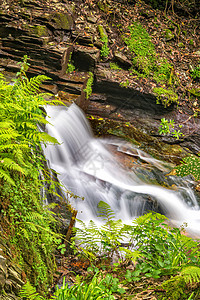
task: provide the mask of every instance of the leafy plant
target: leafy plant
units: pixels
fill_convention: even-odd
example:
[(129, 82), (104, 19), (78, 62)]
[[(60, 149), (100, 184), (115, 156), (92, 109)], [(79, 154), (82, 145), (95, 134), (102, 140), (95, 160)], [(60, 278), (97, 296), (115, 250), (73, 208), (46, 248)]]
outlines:
[(57, 247), (59, 236), (55, 231), (56, 221), (52, 213), (47, 206), (43, 207), (43, 198), (41, 192), (44, 187), (44, 183), (41, 179), (41, 173), (45, 181), (55, 187), (47, 170), (44, 166), (44, 159), (41, 149), (41, 143), (57, 143), (56, 139), (38, 130), (38, 124), (46, 124), (45, 114), (41, 107), (48, 102), (43, 98), (49, 95), (40, 93), (39, 89), (40, 85), (44, 80), (48, 80), (47, 76), (41, 75), (28, 79), (26, 75), (26, 71), (28, 67), (27, 58), (26, 56), (20, 70), (17, 74), (12, 85), (6, 81), (2, 73), (0, 77), (0, 182), (1, 187), (0, 198), (1, 222), (1, 226), (6, 226), (7, 230), (2, 232), (10, 232), (9, 236), (9, 240), (15, 252), (16, 257), (32, 283), (36, 286), (41, 286), (45, 290), (52, 281), (55, 264), (54, 258), (52, 254)]
[(69, 61), (68, 61), (66, 73), (71, 73), (75, 70), (75, 66), (73, 65), (71, 57), (72, 56), (72, 52), (69, 57)]
[(122, 70), (122, 69), (118, 64), (113, 62), (113, 64), (111, 61), (110, 66), (110, 68), (113, 70)]
[(113, 220), (114, 214), (110, 207), (106, 202), (100, 201), (99, 206), (99, 217), (101, 217), (105, 220), (105, 224), (100, 228), (91, 220), (88, 225), (88, 228), (83, 221), (78, 220), (80, 227), (74, 229), (76, 235), (71, 239), (74, 241), (73, 248), (78, 249), (86, 255), (87, 255), (90, 260), (96, 260), (97, 256), (101, 256), (105, 258), (111, 258), (116, 255), (118, 258), (120, 255), (119, 247), (123, 239), (126, 235), (125, 226), (121, 220)]
[[(190, 286), (190, 290), (192, 290), (193, 286), (195, 289), (199, 283), (200, 285), (200, 268), (195, 266), (188, 266), (190, 267), (183, 268), (183, 269), (178, 275), (174, 276), (167, 280), (162, 284), (162, 286), (166, 292), (166, 295), (171, 298), (175, 300), (182, 299), (186, 299), (185, 296), (185, 291), (187, 288), (188, 283)], [(194, 291), (192, 294), (194, 295)]]
[[(76, 239), (80, 251), (84, 250), (85, 255), (87, 251), (92, 253), (94, 257), (97, 256), (102, 258), (106, 257), (112, 259), (113, 257), (117, 258), (119, 263), (132, 262), (136, 264), (133, 272), (128, 270), (125, 277), (127, 281), (139, 281), (142, 276), (158, 278), (164, 275), (174, 274), (179, 271), (184, 267), (192, 265), (198, 265), (199, 254), (198, 243), (187, 237), (181, 234), (181, 229), (175, 228), (171, 228), (165, 223), (166, 217), (159, 214), (149, 213), (134, 220), (132, 225), (128, 225), (122, 224), (121, 220), (114, 220), (114, 215), (108, 204), (100, 201), (100, 207), (101, 211), (100, 216), (107, 222), (99, 228), (91, 220), (88, 227), (81, 221), (82, 228), (76, 228)], [(126, 247), (121, 245), (123, 239), (126, 239)]]
[(57, 287), (52, 299), (61, 300), (67, 300), (65, 299), (72, 300), (98, 300), (102, 299), (109, 300), (115, 299), (112, 295), (112, 291), (105, 291), (105, 286), (103, 285), (101, 280), (99, 280), (99, 274), (97, 273), (92, 279), (90, 283), (82, 282), (73, 286), (69, 289), (67, 284), (65, 284), (65, 279), (63, 280), (63, 284), (61, 288)]
[[(183, 137), (183, 133), (179, 130), (175, 130), (174, 127), (175, 123), (173, 119), (172, 121), (171, 118), (169, 121), (164, 118), (162, 118), (161, 121), (161, 123), (158, 129), (159, 134), (164, 135), (171, 134), (177, 139), (179, 139), (182, 135)], [(180, 129), (182, 126), (183, 125), (179, 125)]]
[(195, 69), (191, 71), (191, 77), (194, 79), (200, 78), (200, 65), (198, 65)]
[(200, 157), (194, 155), (190, 155), (190, 156), (183, 158), (183, 160), (181, 164), (176, 167), (176, 174), (183, 177), (189, 175), (193, 175), (196, 180), (200, 180)]

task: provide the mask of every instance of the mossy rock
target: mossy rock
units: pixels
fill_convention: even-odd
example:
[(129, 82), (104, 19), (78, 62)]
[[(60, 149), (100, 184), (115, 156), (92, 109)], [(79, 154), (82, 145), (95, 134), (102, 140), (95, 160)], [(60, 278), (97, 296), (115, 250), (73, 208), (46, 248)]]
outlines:
[(43, 25), (36, 25), (35, 27), (34, 25), (33, 32), (33, 33), (39, 37), (45, 37), (49, 36), (49, 33), (47, 27)]
[(158, 139), (147, 134), (143, 132), (139, 129), (130, 124), (129, 125), (125, 122), (109, 119), (105, 119), (97, 117), (89, 117), (95, 135), (102, 136), (116, 136), (134, 144), (135, 144), (148, 153), (154, 157), (165, 161), (171, 163), (175, 164), (179, 164), (182, 159), (188, 155), (188, 154), (181, 146), (177, 145), (170, 145), (163, 142)]
[(70, 14), (64, 13), (58, 12), (60, 13), (56, 13), (51, 17), (50, 22), (49, 24), (56, 29), (61, 29), (70, 31), (72, 27), (73, 23), (73, 20)]

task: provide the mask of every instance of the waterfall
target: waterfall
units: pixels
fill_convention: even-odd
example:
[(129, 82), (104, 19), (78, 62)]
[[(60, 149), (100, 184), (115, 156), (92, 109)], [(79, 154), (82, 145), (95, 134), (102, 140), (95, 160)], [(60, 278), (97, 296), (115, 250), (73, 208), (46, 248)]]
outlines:
[(84, 197), (84, 199), (75, 197), (71, 199), (71, 203), (78, 211), (78, 218), (87, 223), (92, 219), (97, 221), (97, 209), (98, 204), (101, 200), (107, 202), (115, 213), (116, 217), (122, 219), (125, 223), (130, 223), (133, 218), (140, 215), (149, 210), (153, 210), (161, 212), (167, 215), (176, 225), (181, 225), (185, 221), (188, 225), (188, 229), (196, 235), (200, 236), (200, 211), (199, 206), (193, 191), (188, 183), (181, 179), (177, 180), (178, 186), (176, 191), (156, 185), (153, 185), (143, 181), (134, 169), (128, 171), (121, 167), (112, 153), (109, 149), (109, 145), (115, 145), (118, 151), (136, 156), (140, 160), (152, 165), (154, 169), (163, 174), (168, 171), (168, 166), (164, 163), (153, 158), (135, 146), (131, 145), (124, 141), (95, 138), (92, 133), (90, 126), (84, 114), (77, 105), (73, 104), (69, 108), (48, 106), (45, 108), (48, 116), (47, 120), (51, 123), (46, 126), (46, 131), (57, 139), (59, 143), (58, 145), (48, 145), (44, 150), (45, 155), (50, 165), (58, 174), (58, 178), (66, 189), (66, 194), (68, 190), (80, 197)]

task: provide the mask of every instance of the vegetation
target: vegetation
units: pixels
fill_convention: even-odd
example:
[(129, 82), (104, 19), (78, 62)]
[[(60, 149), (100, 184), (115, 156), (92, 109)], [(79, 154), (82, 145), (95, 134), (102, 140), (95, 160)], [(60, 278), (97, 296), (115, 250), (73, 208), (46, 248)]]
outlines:
[(29, 80), (26, 76), (25, 72), (28, 67), (26, 56), (20, 71), (12, 84), (8, 83), (1, 73), (0, 78), (0, 154), (0, 186), (1, 184), (0, 199), (1, 223), (3, 230), (1, 232), (13, 249), (16, 260), (26, 272), (27, 276), (34, 285), (41, 288), (42, 290), (46, 290), (52, 281), (52, 277), (55, 267), (55, 263), (53, 253), (59, 243), (58, 236), (55, 232), (56, 221), (52, 213), (48, 208), (43, 206), (43, 197), (41, 192), (43, 188), (44, 183), (41, 178), (50, 184), (51, 182), (48, 172), (45, 168), (40, 143), (56, 143), (57, 141), (46, 133), (38, 131), (38, 124), (46, 124), (47, 122), (44, 116), (44, 111), (40, 108), (47, 103), (44, 99), (45, 94), (39, 93), (39, 87), (42, 81), (50, 79), (45, 76), (40, 75)]
[(191, 77), (194, 79), (200, 78), (200, 65), (198, 65), (195, 69), (191, 71)]
[(113, 70), (122, 70), (122, 69), (118, 64), (113, 62), (113, 64), (111, 61), (110, 66), (110, 68)]
[(86, 94), (86, 99), (90, 99), (89, 98), (92, 93), (92, 87), (94, 79), (94, 76), (92, 72), (89, 72), (89, 76), (87, 81), (86, 88), (85, 87), (84, 91)]
[(154, 88), (153, 91), (157, 96), (157, 104), (161, 103), (166, 107), (173, 103), (178, 103), (178, 95), (171, 89), (158, 88)]
[(104, 57), (108, 57), (110, 51), (108, 45), (108, 37), (102, 25), (98, 25), (99, 35), (100, 33), (100, 39), (103, 45), (102, 44), (101, 52), (101, 56)]
[(179, 299), (179, 295), (183, 295), (182, 299), (187, 299), (186, 285), (190, 282), (192, 286), (192, 290), (188, 289), (188, 293), (194, 292), (198, 293), (196, 282), (199, 284), (200, 269), (199, 264), (200, 252), (198, 246), (198, 242), (180, 233), (185, 229), (172, 228), (166, 224), (166, 217), (159, 214), (149, 213), (133, 221), (133, 225), (124, 225), (121, 220), (114, 220), (114, 214), (107, 203), (99, 202), (100, 216), (104, 219), (105, 224), (98, 228), (92, 220), (87, 227), (83, 222), (80, 222), (80, 227), (75, 229), (76, 233), (72, 246), (75, 251), (76, 255), (87, 257), (93, 265), (98, 266), (98, 269), (94, 268), (93, 270), (99, 272), (99, 267), (102, 271), (106, 268), (109, 272), (110, 276), (118, 279), (117, 286), (123, 288), (123, 290), (116, 289), (114, 293), (118, 294), (122, 293), (126, 290), (130, 295), (130, 289), (133, 293), (132, 298), (137, 289), (137, 282), (141, 284), (151, 279), (154, 278), (156, 285), (156, 280), (159, 279), (160, 283), (166, 294), (166, 300), (169, 293), (169, 286), (176, 282), (173, 287), (173, 299)]
[(152, 43), (151, 38), (147, 32), (140, 23), (135, 22), (129, 27), (129, 31), (124, 39), (130, 50), (134, 54), (132, 59), (135, 70), (132, 71), (140, 76), (148, 77), (150, 76), (154, 78), (158, 83), (165, 83), (171, 81), (172, 71), (173, 69), (171, 64), (167, 62), (167, 59), (159, 58), (156, 53), (154, 44)]
[[(179, 130), (175, 130), (174, 128), (175, 124), (174, 120), (169, 120), (169, 121), (164, 118), (163, 119), (162, 117), (160, 126), (158, 130), (159, 134), (163, 135), (167, 135), (170, 134), (177, 139), (179, 139), (182, 135), (183, 137), (183, 133)], [(182, 125), (178, 125), (180, 129), (182, 126)]]
[(178, 176), (182, 176), (193, 175), (196, 181), (200, 180), (200, 160), (199, 156), (191, 155), (183, 159), (183, 161), (180, 165), (176, 167), (176, 173)]
[[(113, 212), (107, 203), (99, 202), (99, 216), (104, 219), (105, 223), (101, 227), (97, 227), (91, 220), (88, 226), (81, 222), (81, 227), (75, 229), (76, 235), (73, 240), (72, 247), (77, 255), (82, 256), (90, 261), (91, 265), (83, 277), (77, 276), (76, 282), (72, 287), (68, 287), (64, 279), (62, 288), (57, 288), (51, 299), (60, 299), (58, 300), (73, 299), (83, 300), (90, 299), (133, 299), (137, 294), (139, 287), (143, 286), (143, 290), (148, 292), (148, 285), (151, 291), (156, 290), (152, 296), (160, 299), (156, 291), (162, 289), (162, 299), (170, 299), (174, 300), (183, 299), (187, 299), (192, 294), (196, 300), (199, 294), (200, 274), (199, 262), (200, 252), (198, 242), (182, 234), (185, 228), (172, 228), (166, 224), (167, 217), (152, 212), (134, 220), (132, 225), (125, 225), (119, 220), (115, 220)], [(28, 284), (23, 287), (21, 294), (28, 299), (40, 299), (34, 289)], [(35, 298), (29, 296), (32, 295), (38, 296)]]
[(72, 54), (71, 52), (67, 66), (67, 70), (66, 73), (71, 73), (75, 70), (75, 66), (73, 64), (71, 58)]

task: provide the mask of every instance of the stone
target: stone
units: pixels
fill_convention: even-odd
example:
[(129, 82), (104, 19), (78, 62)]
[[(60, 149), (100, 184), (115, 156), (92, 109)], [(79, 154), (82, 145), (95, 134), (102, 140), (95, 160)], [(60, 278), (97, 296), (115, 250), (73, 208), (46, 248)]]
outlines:
[(72, 59), (74, 62), (75, 67), (81, 71), (93, 71), (95, 67), (97, 62), (100, 58), (100, 51), (99, 49), (95, 47), (92, 48), (88, 47), (79, 46), (75, 47), (72, 57)]
[(115, 59), (121, 64), (128, 68), (130, 68), (132, 65), (131, 61), (122, 53), (118, 51), (115, 51), (114, 54)]
[(69, 31), (72, 29), (73, 25), (73, 20), (71, 15), (67, 13), (58, 12), (51, 16), (50, 15), (49, 24), (55, 29), (61, 29)]
[(87, 21), (93, 24), (96, 24), (97, 22), (97, 18), (93, 16), (87, 16)]
[(10, 281), (15, 283), (21, 286), (25, 285), (24, 284), (24, 283), (21, 279), (21, 274), (19, 274), (19, 273), (15, 271), (13, 267), (10, 267), (8, 270), (8, 280), (10, 280)]

